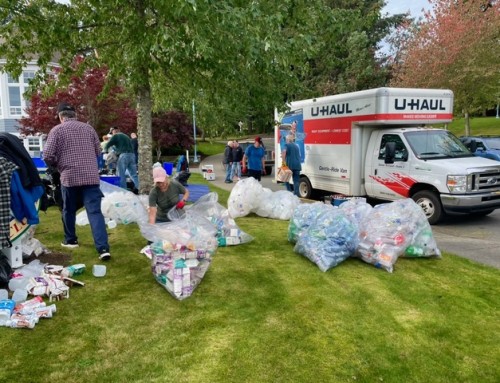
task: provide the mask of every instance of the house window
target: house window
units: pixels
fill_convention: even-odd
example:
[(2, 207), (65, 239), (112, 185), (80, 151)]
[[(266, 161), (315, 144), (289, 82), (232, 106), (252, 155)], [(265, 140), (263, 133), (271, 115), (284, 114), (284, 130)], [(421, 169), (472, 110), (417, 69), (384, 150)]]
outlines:
[(41, 151), (41, 141), (39, 137), (29, 137), (27, 138), (28, 142), (28, 150), (31, 151)]
[(7, 75), (8, 83), (8, 96), (9, 112), (11, 116), (18, 116), (22, 115), (23, 108), (29, 107), (29, 100), (24, 99), (23, 94), (27, 89), (31, 80), (35, 77), (35, 71), (24, 71), (21, 78), (15, 78), (10, 74)]
[(25, 85), (29, 85), (30, 81), (35, 77), (35, 72), (33, 71), (24, 71), (23, 73), (23, 77), (24, 83)]

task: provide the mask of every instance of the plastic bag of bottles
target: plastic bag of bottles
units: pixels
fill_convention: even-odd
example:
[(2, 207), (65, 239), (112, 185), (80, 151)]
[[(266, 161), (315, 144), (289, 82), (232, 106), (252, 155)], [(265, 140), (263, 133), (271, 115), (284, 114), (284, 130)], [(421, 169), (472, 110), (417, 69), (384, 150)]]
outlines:
[(104, 196), (101, 203), (101, 209), (104, 217), (115, 221), (118, 223), (127, 224), (135, 222), (147, 222), (148, 218), (147, 210), (137, 195), (129, 191), (111, 184), (107, 182), (101, 181), (100, 184), (101, 191), (103, 192)]
[(280, 191), (274, 192), (267, 188), (263, 188), (261, 184), (252, 177), (239, 181), (233, 188), (228, 200), (228, 208), (230, 216), (234, 218), (241, 217), (254, 213), (262, 217), (284, 220), (289, 220), (296, 206), (300, 205), (300, 199), (292, 193), (285, 191)]
[(263, 192), (263, 187), (257, 180), (252, 177), (248, 177), (237, 182), (234, 186), (231, 192), (227, 203), (230, 216), (234, 218), (243, 217), (249, 214), (252, 210), (258, 206), (261, 195)]
[(413, 245), (426, 247), (426, 253), (439, 255), (440, 253), (435, 244), (429, 224), (422, 210), (413, 200), (408, 198), (375, 206), (362, 222), (360, 230), (360, 241), (356, 253), (366, 262), (391, 272), (398, 257), (403, 255), (408, 248), (408, 257), (412, 254)]
[(299, 233), (294, 249), (294, 251), (307, 257), (319, 267), (324, 272), (337, 265), (353, 255), (358, 244), (358, 225), (354, 222), (340, 209), (332, 208), (333, 209), (325, 208), (307, 228)]
[(166, 240), (171, 242), (198, 248), (206, 248), (214, 251), (217, 247), (217, 241), (215, 237), (216, 233), (216, 229), (213, 224), (204, 217), (194, 212), (192, 214), (188, 214), (182, 219), (170, 222), (152, 224), (148, 223), (140, 222), (139, 227), (142, 235), (149, 241), (154, 242), (160, 240)]
[(299, 198), (295, 195), (286, 190), (282, 190), (274, 192), (267, 188), (264, 188), (257, 205), (252, 211), (253, 212), (260, 216), (275, 219), (286, 220), (290, 219), (296, 207), (301, 203)]
[(213, 252), (206, 248), (198, 248), (194, 246), (188, 246), (166, 240), (158, 240), (151, 245), (152, 255), (152, 272), (157, 282), (161, 285), (175, 298), (179, 300), (183, 300), (192, 295), (195, 288), (199, 285), (210, 265)]
[(339, 205), (339, 209), (343, 210), (346, 214), (348, 216), (355, 222), (359, 225), (361, 224), (371, 211), (373, 207), (367, 203), (365, 198), (359, 197), (354, 197), (347, 200), (347, 201)]
[(228, 209), (227, 209), (218, 203), (218, 194), (214, 192), (211, 192), (197, 200), (194, 204), (189, 206), (187, 210), (187, 214), (196, 213), (204, 217), (213, 224), (217, 231), (216, 236), (219, 246), (226, 246), (242, 244), (252, 241), (253, 237), (240, 229), (234, 220), (229, 214)]
[(292, 243), (296, 243), (298, 236), (302, 231), (307, 229), (311, 224), (315, 222), (318, 216), (325, 211), (333, 209), (333, 205), (329, 204), (325, 204), (320, 202), (315, 202), (308, 204), (299, 204), (293, 211), (292, 217), (290, 219), (288, 230), (288, 241)]
[(143, 236), (154, 243), (150, 245), (152, 272), (156, 280), (175, 298), (181, 300), (190, 296), (205, 274), (218, 245), (217, 239), (215, 238), (216, 230), (210, 221), (192, 211), (191, 215), (187, 213), (184, 218), (171, 222), (152, 224), (139, 222), (139, 227)]

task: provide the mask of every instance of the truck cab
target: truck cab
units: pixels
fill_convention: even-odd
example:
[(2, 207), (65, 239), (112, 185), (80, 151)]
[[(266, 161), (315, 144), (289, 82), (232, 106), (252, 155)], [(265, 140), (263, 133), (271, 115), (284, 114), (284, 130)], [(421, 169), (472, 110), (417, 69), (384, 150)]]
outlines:
[(413, 128), (401, 128), (399, 129), (379, 129), (373, 131), (368, 148), (371, 157), (367, 157), (365, 171), (365, 186), (367, 195), (381, 200), (394, 200), (402, 198), (412, 198), (421, 206), (431, 224), (439, 222), (446, 213), (472, 213), (476, 215), (487, 215), (500, 205), (500, 166), (492, 166), (491, 161), (476, 157), (463, 145), (461, 141), (448, 131), (439, 129)]

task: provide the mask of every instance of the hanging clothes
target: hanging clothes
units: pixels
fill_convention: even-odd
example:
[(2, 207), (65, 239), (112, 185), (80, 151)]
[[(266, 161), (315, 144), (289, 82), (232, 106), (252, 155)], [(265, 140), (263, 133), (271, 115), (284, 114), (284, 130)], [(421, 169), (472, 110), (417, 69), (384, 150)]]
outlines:
[(11, 247), (10, 234), (10, 223), (11, 217), (10, 213), (11, 199), (11, 184), (12, 176), (17, 167), (15, 164), (3, 157), (0, 157), (0, 248)]
[(5, 158), (18, 166), (19, 174), (23, 187), (27, 189), (36, 186), (43, 185), (43, 184), (37, 169), (32, 159), (20, 139), (12, 134), (4, 132), (0, 132), (0, 156)]

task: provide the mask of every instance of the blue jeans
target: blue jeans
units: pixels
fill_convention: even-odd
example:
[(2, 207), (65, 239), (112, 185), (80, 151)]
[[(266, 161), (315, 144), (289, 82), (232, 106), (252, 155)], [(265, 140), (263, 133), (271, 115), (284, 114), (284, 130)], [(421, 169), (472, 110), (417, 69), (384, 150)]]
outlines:
[(232, 179), (231, 180), (232, 167), (232, 163), (227, 163), (229, 164), (225, 164), (226, 168), (226, 177), (225, 181), (231, 181)]
[(98, 252), (103, 251), (109, 251), (108, 237), (104, 217), (101, 211), (101, 201), (103, 194), (100, 189), (99, 185), (87, 185), (85, 186), (67, 187), (61, 186), (62, 197), (63, 201), (62, 219), (63, 223), (65, 242), (70, 243), (77, 240), (75, 227), (76, 219), (76, 212), (79, 206), (79, 202), (83, 204), (86, 210), (94, 241), (95, 247)]
[(299, 192), (300, 172), (300, 170), (292, 170), (292, 174), (293, 186), (288, 182), (285, 183), (287, 190), (294, 193), (296, 196), (300, 197)]
[(127, 180), (126, 172), (128, 171), (131, 178), (134, 184), (137, 189), (139, 188), (139, 184), (137, 172), (137, 167), (135, 161), (135, 153), (123, 153), (118, 157), (117, 166), (118, 174), (120, 177), (120, 187), (126, 189), (127, 189), (126, 178)]
[(236, 176), (240, 179), (241, 177), (241, 163), (239, 162), (233, 162), (232, 164), (231, 175), (231, 179), (233, 179), (235, 175)]

